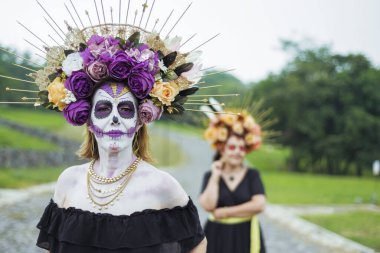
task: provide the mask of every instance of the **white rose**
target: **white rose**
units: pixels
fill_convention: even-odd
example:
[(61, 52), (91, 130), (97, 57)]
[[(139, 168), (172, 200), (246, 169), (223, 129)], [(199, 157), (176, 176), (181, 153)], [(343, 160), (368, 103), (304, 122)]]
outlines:
[(165, 46), (168, 50), (173, 51), (178, 51), (180, 47), (182, 38), (178, 36), (176, 36), (172, 38), (166, 38), (164, 41)]
[(71, 75), (73, 71), (77, 71), (82, 69), (83, 67), (83, 58), (81, 57), (79, 52), (75, 52), (77, 53), (72, 53), (68, 55), (64, 61), (62, 63), (62, 69), (68, 77), (69, 76)]

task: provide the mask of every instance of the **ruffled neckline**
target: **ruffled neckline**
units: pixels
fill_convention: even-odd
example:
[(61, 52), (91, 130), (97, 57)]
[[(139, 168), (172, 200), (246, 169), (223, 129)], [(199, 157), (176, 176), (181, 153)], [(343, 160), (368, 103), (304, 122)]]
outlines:
[(49, 206), (54, 209), (60, 210), (63, 212), (82, 214), (88, 215), (96, 217), (97, 216), (102, 217), (110, 217), (124, 219), (142, 215), (153, 214), (169, 212), (176, 210), (183, 210), (188, 209), (195, 206), (191, 198), (189, 196), (187, 204), (184, 206), (179, 206), (179, 205), (171, 208), (153, 209), (145, 209), (140, 211), (136, 211), (128, 215), (114, 215), (109, 213), (105, 213), (93, 212), (88, 210), (84, 210), (80, 208), (74, 207), (69, 207), (65, 208), (63, 207), (59, 207), (57, 203), (52, 199), (50, 199), (50, 201)]

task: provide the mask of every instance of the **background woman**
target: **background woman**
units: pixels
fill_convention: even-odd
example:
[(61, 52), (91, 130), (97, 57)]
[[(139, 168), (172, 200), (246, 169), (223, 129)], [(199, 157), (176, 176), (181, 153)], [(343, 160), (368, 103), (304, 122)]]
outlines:
[(205, 133), (205, 137), (217, 151), (210, 171), (206, 173), (204, 177), (200, 199), (201, 206), (211, 214), (205, 226), (205, 231), (208, 242), (207, 249), (207, 253), (228, 253), (232, 252), (247, 253), (261, 253), (265, 252), (265, 247), (260, 227), (256, 215), (260, 213), (264, 210), (266, 200), (264, 188), (259, 173), (256, 169), (248, 168), (244, 163), (244, 159), (246, 154), (258, 148), (261, 143), (261, 131), (259, 125), (255, 123), (254, 119), (244, 111), (241, 115), (226, 114), (212, 118), (209, 127)]

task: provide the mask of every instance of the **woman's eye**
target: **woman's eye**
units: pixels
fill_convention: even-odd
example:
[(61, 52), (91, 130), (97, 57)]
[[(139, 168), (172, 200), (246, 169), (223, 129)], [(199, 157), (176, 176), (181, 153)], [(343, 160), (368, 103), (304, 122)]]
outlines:
[(123, 111), (129, 111), (132, 109), (129, 107), (121, 107), (120, 110)]
[(102, 108), (97, 108), (97, 111), (101, 112), (105, 112), (110, 110), (110, 108), (106, 107), (100, 107)]

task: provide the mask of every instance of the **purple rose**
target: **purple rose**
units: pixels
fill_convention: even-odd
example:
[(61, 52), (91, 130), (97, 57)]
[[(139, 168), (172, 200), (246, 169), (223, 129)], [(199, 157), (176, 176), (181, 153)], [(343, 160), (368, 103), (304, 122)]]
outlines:
[(114, 36), (109, 36), (108, 38), (107, 36), (105, 43), (107, 48), (108, 47), (115, 46), (119, 45), (120, 41), (121, 40), (113, 37)]
[(96, 61), (89, 65), (87, 69), (87, 73), (92, 80), (96, 82), (102, 81), (108, 77), (108, 71), (107, 66), (105, 63), (97, 61)]
[(89, 118), (90, 114), (90, 104), (87, 100), (83, 99), (82, 99), (72, 103), (71, 102), (68, 106), (67, 105), (63, 111), (63, 114), (67, 122), (75, 126), (79, 126), (84, 124), (85, 123), (86, 123)]
[(130, 57), (124, 52), (120, 51), (115, 54), (113, 62), (109, 65), (109, 75), (114, 79), (119, 81), (123, 81), (127, 79), (130, 73), (132, 68), (136, 65), (136, 61)]
[(88, 46), (99, 45), (103, 44), (104, 40), (105, 40), (104, 37), (97, 35), (92, 35), (90, 39), (87, 42)]
[(162, 113), (163, 112), (162, 107), (158, 107), (153, 104), (152, 100), (147, 99), (143, 103), (139, 105), (139, 117), (141, 122), (145, 124), (147, 124), (155, 120), (157, 120), (161, 117)]
[(84, 65), (88, 66), (90, 64), (95, 61), (95, 57), (94, 56), (91, 52), (89, 48), (87, 48), (82, 52), (80, 54), (83, 59)]
[(133, 68), (132, 68), (128, 77), (128, 85), (131, 91), (137, 98), (142, 99), (147, 97), (152, 89), (155, 82), (155, 80), (153, 76), (150, 72), (147, 71), (147, 65), (150, 63), (146, 62), (142, 62), (137, 65)]
[(92, 93), (94, 88), (94, 83), (88, 75), (82, 70), (78, 71), (73, 71), (71, 76), (65, 81), (65, 88), (73, 92), (73, 93), (77, 99), (89, 97)]

